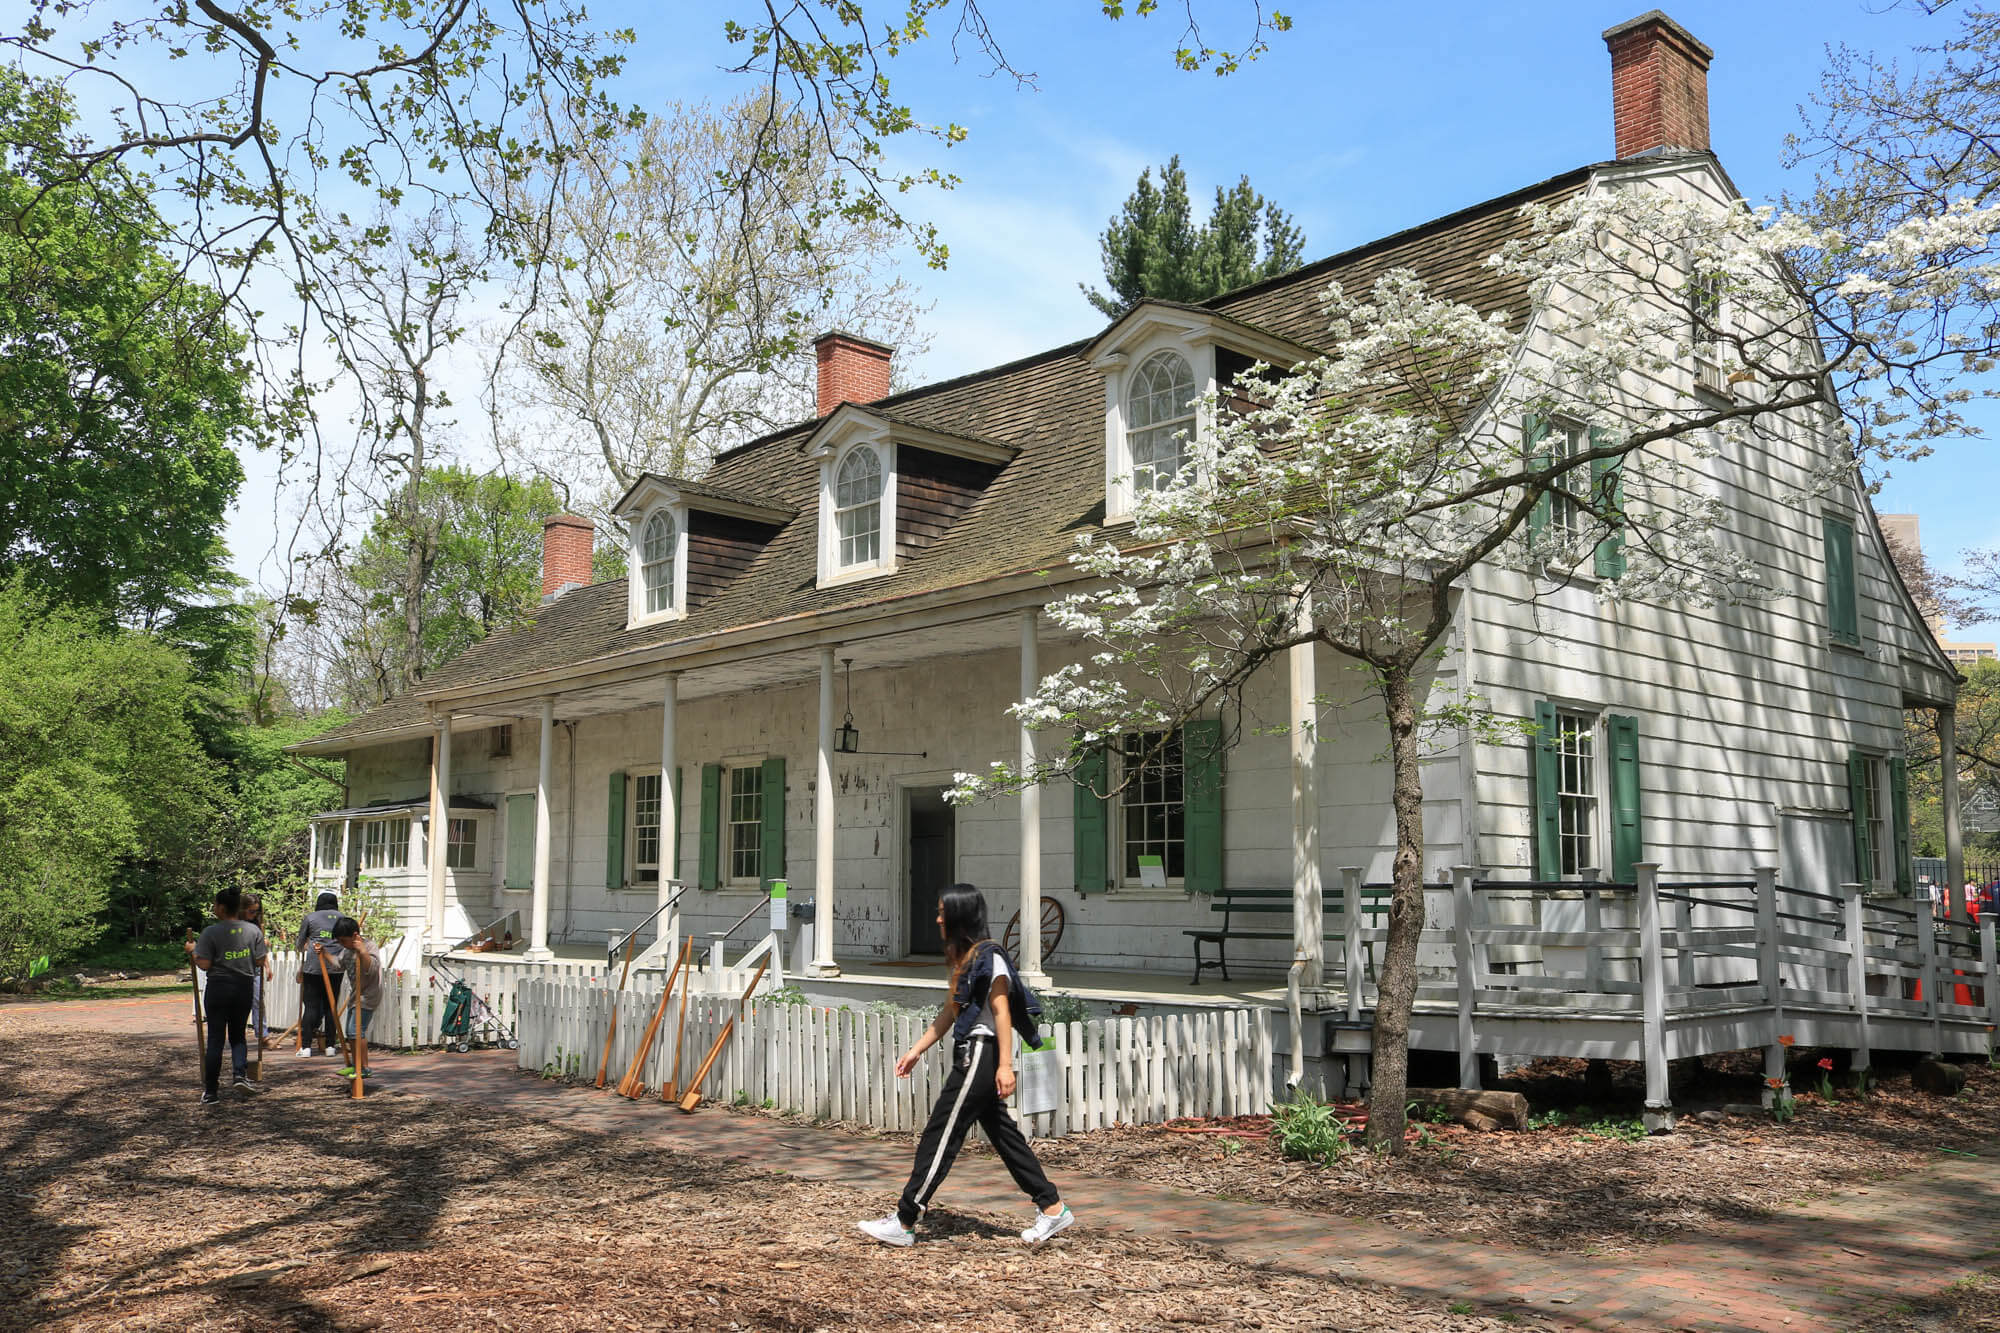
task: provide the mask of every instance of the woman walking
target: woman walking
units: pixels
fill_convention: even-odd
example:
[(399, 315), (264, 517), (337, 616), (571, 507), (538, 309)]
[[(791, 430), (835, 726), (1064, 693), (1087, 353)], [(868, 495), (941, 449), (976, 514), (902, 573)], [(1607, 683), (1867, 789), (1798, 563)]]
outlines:
[(893, 1246), (912, 1246), (915, 1226), (948, 1173), (973, 1123), (982, 1126), (1019, 1188), (1033, 1200), (1039, 1212), (1033, 1224), (1019, 1234), (1028, 1244), (1038, 1244), (1073, 1225), (1074, 1217), (1049, 1181), (1005, 1103), (1014, 1091), (1012, 1002), (1016, 991), (1014, 967), (1003, 949), (988, 937), (986, 906), (981, 892), (969, 884), (955, 884), (940, 893), (938, 920), (951, 977), (949, 996), (936, 1021), (895, 1063), (897, 1077), (908, 1077), (920, 1057), (950, 1030), (953, 1037), (953, 1070), (919, 1140), (913, 1169), (895, 1213), (857, 1224), (870, 1237)]

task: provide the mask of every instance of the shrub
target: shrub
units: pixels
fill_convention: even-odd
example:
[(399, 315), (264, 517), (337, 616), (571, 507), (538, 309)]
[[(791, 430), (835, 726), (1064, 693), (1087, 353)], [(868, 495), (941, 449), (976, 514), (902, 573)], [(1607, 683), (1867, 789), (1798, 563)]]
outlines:
[(1052, 993), (1039, 997), (1043, 1011), (1041, 1021), (1043, 1026), (1084, 1021), (1088, 1018), (1088, 1006), (1086, 1001), (1067, 993)]
[(1274, 1104), (1272, 1110), (1272, 1132), (1284, 1156), (1289, 1159), (1311, 1161), (1329, 1166), (1347, 1152), (1346, 1125), (1329, 1103), (1321, 1102), (1303, 1089), (1295, 1088), (1287, 1100)]

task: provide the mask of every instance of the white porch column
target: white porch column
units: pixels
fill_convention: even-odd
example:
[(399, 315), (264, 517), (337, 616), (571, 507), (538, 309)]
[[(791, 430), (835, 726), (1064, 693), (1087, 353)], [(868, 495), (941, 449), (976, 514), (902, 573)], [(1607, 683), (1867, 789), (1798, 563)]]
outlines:
[(1946, 881), (1944, 898), (1947, 915), (1954, 919), (1966, 919), (1968, 914), (1962, 901), (1965, 880), (1958, 779), (1954, 705), (1939, 708), (1937, 717), (1940, 746), (1941, 796), (1946, 857)]
[(832, 769), (835, 719), (835, 645), (824, 645), (820, 651), (819, 723), (817, 753), (814, 894), (815, 932), (814, 956), (807, 975), (830, 978), (840, 974), (834, 959), (835, 810)]
[(450, 716), (447, 712), (438, 718), (434, 735), (434, 750), (430, 799), (430, 832), (427, 844), (428, 895), (424, 932), (435, 949), (441, 950), (445, 947), (446, 860), (449, 832), (449, 819), (451, 747)]
[[(1322, 986), (1324, 975), (1323, 891), (1321, 877), (1316, 778), (1316, 674), (1315, 643), (1309, 641), (1289, 649), (1290, 713), (1290, 753), (1291, 757), (1295, 959), (1305, 962), (1300, 978), (1301, 986)], [(1302, 611), (1297, 624), (1301, 630), (1310, 629), (1309, 613)], [(1360, 922), (1350, 918), (1345, 925), (1350, 934), (1358, 929)], [(1351, 976), (1348, 981), (1351, 990), (1356, 980)]]
[[(1018, 849), (1021, 929), (1018, 940), (1018, 964), (1025, 984), (1041, 992), (1050, 988), (1050, 982), (1044, 970), (1039, 926), (1041, 914), (1041, 790), (1039, 784), (1024, 787), (1020, 792)], [(1022, 611), (1020, 626), (1020, 696), (1024, 700), (1033, 693), (1040, 680), (1037, 637), (1038, 609), (1032, 607)], [(1019, 725), (1019, 763), (1022, 774), (1031, 772), (1036, 761), (1036, 737), (1024, 718)]]
[[(671, 882), (678, 857), (680, 833), (678, 799), (674, 782), (677, 766), (677, 721), (678, 671), (666, 674), (662, 696), (660, 835), (660, 870), (656, 906), (664, 908), (673, 891)], [(678, 913), (661, 912), (656, 924), (655, 952), (669, 954), (675, 946), (670, 919)]]
[(340, 879), (337, 890), (341, 900), (346, 901), (349, 885), (356, 881), (356, 869), (353, 862), (355, 851), (352, 836), (354, 820), (350, 817), (343, 821), (342, 830), (342, 851), (340, 863)]
[(554, 726), (554, 699), (544, 698), (540, 705), (540, 729), (535, 814), (535, 842), (529, 947), (522, 957), (527, 961), (546, 961), (553, 958), (548, 942), (552, 842), (551, 793)]

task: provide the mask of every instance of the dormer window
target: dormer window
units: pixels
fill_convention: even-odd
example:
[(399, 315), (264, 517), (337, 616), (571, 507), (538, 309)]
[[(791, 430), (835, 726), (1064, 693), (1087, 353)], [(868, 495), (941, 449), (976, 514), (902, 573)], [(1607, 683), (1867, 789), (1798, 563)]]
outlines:
[(882, 505), (885, 469), (876, 448), (861, 444), (849, 450), (836, 467), (834, 487), (834, 515), (837, 545), (835, 573), (876, 567), (882, 559)]
[(1188, 359), (1173, 350), (1162, 350), (1146, 358), (1133, 375), (1127, 399), (1126, 425), (1134, 491), (1161, 490), (1170, 485), (1185, 464), (1189, 444), (1195, 432), (1195, 379)]
[(645, 524), (641, 545), (641, 578), (644, 586), (645, 612), (650, 615), (672, 611), (675, 604), (675, 575), (679, 528), (670, 512), (662, 510), (654, 513)]

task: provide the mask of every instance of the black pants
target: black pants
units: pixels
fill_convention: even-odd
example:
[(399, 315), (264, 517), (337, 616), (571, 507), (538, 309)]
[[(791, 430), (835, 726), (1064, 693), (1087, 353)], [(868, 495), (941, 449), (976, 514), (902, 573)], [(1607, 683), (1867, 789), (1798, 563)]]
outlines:
[(898, 1205), (898, 1216), (904, 1226), (912, 1229), (945, 1179), (971, 1127), (976, 1123), (984, 1129), (1019, 1188), (1042, 1210), (1058, 1202), (1060, 1195), (1047, 1179), (1019, 1127), (996, 1092), (997, 1048), (994, 1037), (977, 1035), (969, 1040), (967, 1061), (954, 1060), (955, 1066), (918, 1142), (915, 1165)]
[(234, 1076), (240, 1079), (247, 1075), (247, 1050), (246, 1027), (252, 1006), (253, 990), (251, 979), (238, 974), (211, 969), (208, 974), (205, 1003), (207, 1039), (203, 1073), (205, 1091), (218, 1094), (225, 1030), (230, 1049)]
[[(330, 1050), (339, 1048), (340, 1038), (336, 1023), (336, 1012), (345, 974), (330, 969), (323, 982), (316, 964), (306, 980), (299, 1040), (302, 1049), (318, 1045)], [(323, 1031), (324, 1041), (317, 1040)]]

